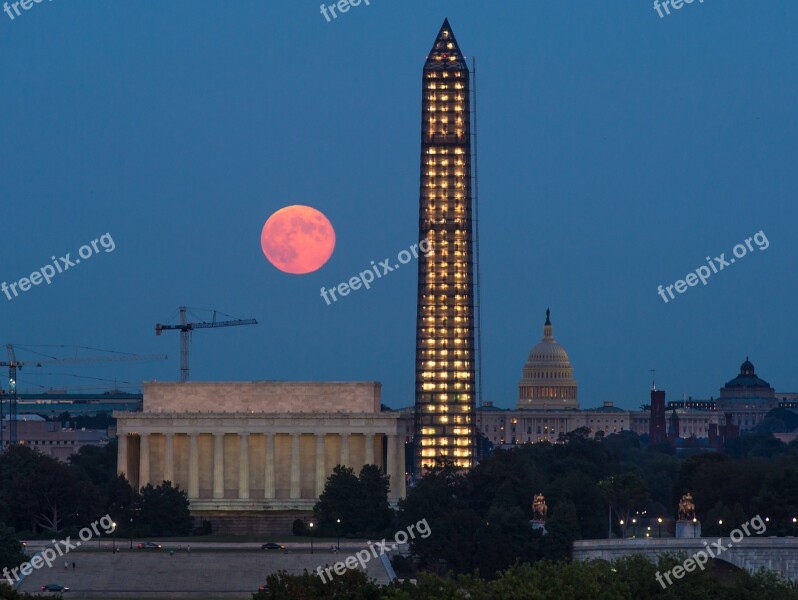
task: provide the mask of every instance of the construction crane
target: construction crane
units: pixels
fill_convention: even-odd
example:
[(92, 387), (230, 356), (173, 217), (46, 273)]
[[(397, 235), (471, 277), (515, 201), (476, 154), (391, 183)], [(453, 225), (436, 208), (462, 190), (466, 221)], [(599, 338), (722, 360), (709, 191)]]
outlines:
[(168, 356), (164, 354), (158, 355), (140, 355), (117, 352), (113, 355), (86, 357), (53, 358), (22, 360), (17, 360), (13, 344), (6, 344), (9, 362), (0, 362), (0, 367), (9, 367), (9, 390), (7, 400), (0, 389), (0, 451), (4, 450), (3, 429), (2, 425), (3, 417), (3, 406), (6, 400), (9, 404), (9, 444), (18, 444), (17, 421), (17, 369), (21, 370), (25, 366), (32, 366), (39, 367), (58, 364), (80, 364), (127, 361), (166, 360)]
[(179, 330), (181, 334), (181, 356), (180, 381), (184, 382), (188, 381), (189, 375), (189, 353), (190, 335), (193, 330), (197, 329), (225, 327), (244, 325), (256, 325), (258, 320), (252, 319), (232, 319), (224, 321), (216, 321), (216, 315), (217, 311), (213, 310), (213, 317), (211, 322), (197, 322), (191, 323), (187, 321), (187, 307), (179, 306), (180, 324), (172, 325), (155, 324), (155, 329), (156, 335), (160, 336), (163, 330)]

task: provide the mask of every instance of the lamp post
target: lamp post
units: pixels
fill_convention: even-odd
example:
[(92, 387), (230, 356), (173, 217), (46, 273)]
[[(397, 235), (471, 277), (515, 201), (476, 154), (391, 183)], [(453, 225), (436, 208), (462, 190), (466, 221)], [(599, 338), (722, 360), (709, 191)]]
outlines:
[(116, 552), (116, 523), (112, 521), (112, 553), (115, 554)]
[(635, 537), (636, 539), (636, 518), (633, 518), (632, 520), (633, 528), (632, 526), (633, 531), (632, 531), (634, 539)]
[(314, 553), (313, 540), (313, 530), (314, 524), (315, 523), (311, 522), (309, 523), (310, 531), (311, 553), (312, 554)]
[(337, 550), (340, 550), (340, 527), (341, 519), (337, 517), (337, 532), (338, 536), (337, 543)]
[(133, 519), (134, 518), (130, 517), (130, 548), (132, 551), (133, 547)]
[(624, 520), (622, 519), (620, 519), (620, 523), (621, 527), (622, 539), (625, 539), (625, 533)]
[(657, 522), (658, 520), (658, 537), (662, 538), (661, 537), (661, 529), (662, 521), (663, 521), (662, 517), (658, 517)]

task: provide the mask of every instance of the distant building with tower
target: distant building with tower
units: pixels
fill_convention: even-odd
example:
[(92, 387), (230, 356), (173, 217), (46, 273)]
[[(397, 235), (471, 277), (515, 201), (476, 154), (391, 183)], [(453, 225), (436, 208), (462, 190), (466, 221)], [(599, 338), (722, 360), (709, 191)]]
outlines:
[(648, 435), (650, 443), (671, 442), (678, 445), (684, 440), (693, 439), (709, 448), (723, 449), (727, 440), (754, 429), (771, 409), (779, 407), (798, 411), (798, 393), (777, 393), (770, 384), (757, 376), (753, 365), (748, 359), (741, 365), (739, 375), (722, 386), (719, 399), (699, 400), (689, 399), (666, 402), (666, 393), (652, 385), (649, 410), (627, 410), (614, 406), (613, 401), (605, 401), (599, 407), (581, 409), (578, 401), (577, 384), (573, 377), (573, 369), (566, 349), (554, 339), (551, 313), (547, 309), (542, 338), (531, 350), (523, 367), (515, 409), (501, 409), (488, 402), (476, 410), (478, 430), (494, 445), (505, 446), (546, 441), (554, 443), (563, 435), (580, 429), (589, 430), (591, 436), (631, 431), (639, 435)]
[(778, 393), (771, 385), (756, 374), (754, 365), (746, 357), (737, 376), (724, 384), (718, 398), (696, 399), (689, 397), (685, 400), (669, 401), (666, 410), (676, 413), (680, 420), (680, 437), (686, 437), (684, 429), (685, 420), (701, 423), (704, 434), (696, 437), (709, 437), (711, 447), (724, 448), (725, 441), (743, 433), (751, 431), (764, 420), (768, 412), (775, 408), (798, 409), (795, 393)]
[[(17, 397), (18, 410), (16, 417), (18, 443), (25, 444), (59, 460), (65, 461), (82, 447), (86, 445), (103, 446), (116, 436), (111, 416), (114, 411), (141, 411), (142, 395), (122, 392), (117, 390), (99, 394), (72, 393), (59, 389), (51, 389), (45, 392), (34, 394), (19, 393)], [(0, 452), (10, 444), (10, 420), (14, 417), (5, 413), (0, 421)], [(99, 417), (92, 426), (80, 427), (74, 420), (86, 417)], [(4, 399), (0, 393), (0, 402)], [(98, 426), (97, 421), (104, 423)]]
[(670, 442), (675, 443), (680, 436), (680, 420), (678, 414), (674, 408), (671, 413), (668, 420), (668, 427), (667, 438)]
[(649, 427), (649, 443), (654, 444), (661, 443), (667, 440), (666, 430), (665, 405), (665, 390), (658, 390), (654, 387), (651, 392), (651, 401), (650, 405), (651, 415)]
[(472, 221), (472, 162), (470, 92), (470, 72), (447, 19), (443, 24), (427, 57), (422, 78), (421, 172), (420, 180), (419, 239), (428, 239), (430, 250), (418, 259), (415, 396), (415, 473), (449, 462), (466, 469), (474, 464), (476, 449), (475, 413), (476, 379), (474, 248)]

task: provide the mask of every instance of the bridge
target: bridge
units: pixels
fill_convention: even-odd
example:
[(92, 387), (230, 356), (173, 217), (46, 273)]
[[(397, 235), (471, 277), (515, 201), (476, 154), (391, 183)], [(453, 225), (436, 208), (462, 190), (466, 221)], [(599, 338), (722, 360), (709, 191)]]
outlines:
[(720, 538), (649, 538), (586, 540), (575, 541), (573, 545), (573, 559), (578, 560), (588, 560), (601, 559), (610, 561), (631, 555), (642, 555), (655, 561), (658, 555), (669, 553), (684, 553), (690, 556), (702, 549), (706, 553), (704, 542), (711, 548), (716, 555), (715, 560), (721, 560), (753, 573), (761, 569), (773, 571), (790, 580), (798, 581), (798, 537), (771, 537), (744, 537), (740, 542), (733, 542), (727, 537), (722, 538), (721, 544), (727, 549), (719, 553), (713, 545)]

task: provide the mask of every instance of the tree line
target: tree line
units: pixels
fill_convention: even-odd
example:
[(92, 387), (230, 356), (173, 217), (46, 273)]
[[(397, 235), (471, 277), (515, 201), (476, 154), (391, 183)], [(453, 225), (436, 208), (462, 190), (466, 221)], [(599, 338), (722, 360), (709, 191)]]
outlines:
[(22, 444), (10, 446), (0, 456), (0, 523), (13, 529), (18, 537), (31, 538), (48, 538), (76, 534), (81, 528), (107, 514), (118, 524), (114, 534), (123, 537), (162, 535), (185, 535), (191, 532), (192, 522), (186, 493), (168, 482), (155, 486), (149, 485), (139, 490), (134, 489), (124, 476), (116, 473), (116, 442), (101, 447), (85, 445), (65, 463)]
[[(387, 507), (388, 478), (374, 467), (356, 477), (353, 470), (339, 467), (329, 479), (314, 514), (322, 532), (372, 539), (389, 536), (425, 518), (433, 533), (425, 539), (417, 538), (410, 542), (416, 570), (480, 575), (490, 581), (516, 563), (568, 560), (573, 540), (614, 536), (673, 535), (673, 524), (682, 494), (691, 492), (704, 535), (725, 535), (757, 514), (768, 521), (767, 535), (798, 535), (798, 443), (784, 444), (768, 433), (756, 433), (729, 440), (725, 452), (690, 451), (678, 455), (668, 444), (648, 445), (646, 437), (628, 431), (593, 440), (585, 429), (563, 435), (557, 444), (537, 443), (496, 450), (467, 473), (448, 465), (431, 471), (416, 481), (395, 511)], [(543, 493), (549, 508), (545, 534), (530, 527), (535, 493)]]

